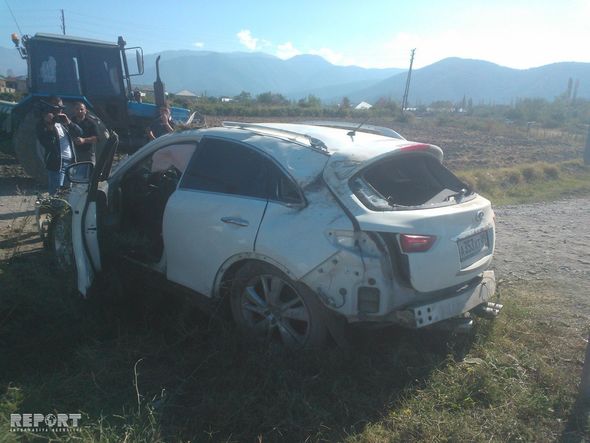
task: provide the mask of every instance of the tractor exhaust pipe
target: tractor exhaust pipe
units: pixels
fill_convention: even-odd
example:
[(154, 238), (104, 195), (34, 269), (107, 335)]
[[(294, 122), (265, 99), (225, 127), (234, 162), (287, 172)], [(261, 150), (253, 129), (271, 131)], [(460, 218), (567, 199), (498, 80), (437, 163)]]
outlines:
[(153, 84), (155, 102), (157, 107), (162, 107), (166, 105), (165, 92), (165, 86), (161, 80), (160, 75), (159, 67), (160, 55), (157, 56), (156, 63), (156, 73), (157, 75), (156, 80)]

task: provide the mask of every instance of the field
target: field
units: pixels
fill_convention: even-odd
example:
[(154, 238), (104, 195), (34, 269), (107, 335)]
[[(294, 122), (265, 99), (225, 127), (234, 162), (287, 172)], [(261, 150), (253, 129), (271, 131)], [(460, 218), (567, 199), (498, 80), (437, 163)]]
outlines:
[[(590, 267), (590, 231), (586, 220), (584, 230), (574, 233), (575, 217), (587, 217), (589, 207), (590, 170), (580, 162), (584, 138), (564, 132), (520, 129), (500, 122), (459, 121), (443, 122), (433, 119), (418, 119), (410, 124), (370, 123), (393, 126), (409, 139), (435, 143), (444, 149), (448, 166), (496, 202), (514, 204), (498, 208), (498, 251), (496, 257), (500, 299), (506, 306), (496, 321), (479, 320), (472, 335), (457, 335), (389, 329), (384, 331), (355, 331), (351, 348), (295, 354), (242, 341), (227, 318), (205, 316), (187, 300), (155, 288), (152, 281), (138, 281), (123, 300), (80, 300), (37, 240), (30, 210), (37, 189), (5, 150), (0, 156), (0, 441), (32, 440), (129, 441), (402, 441), (584, 441), (590, 439), (587, 407), (577, 394), (587, 340), (590, 305), (585, 296)], [(81, 428), (70, 433), (11, 433), (9, 413), (34, 413), (82, 413)], [(518, 232), (527, 232), (522, 248), (513, 246)], [(551, 243), (552, 257), (543, 257), (542, 241)], [(555, 215), (546, 221), (538, 207)], [(555, 206), (547, 202), (555, 198), (563, 201)], [(521, 202), (544, 202), (524, 207)], [(553, 231), (542, 237), (548, 225)]]

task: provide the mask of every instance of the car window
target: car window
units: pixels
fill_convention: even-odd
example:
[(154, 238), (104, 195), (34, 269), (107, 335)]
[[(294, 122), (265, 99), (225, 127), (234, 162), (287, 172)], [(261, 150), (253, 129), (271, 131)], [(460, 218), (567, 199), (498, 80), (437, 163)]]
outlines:
[(167, 170), (171, 167), (174, 167), (179, 170), (181, 174), (185, 171), (188, 164), (196, 148), (196, 144), (188, 144), (179, 144), (169, 145), (160, 149), (153, 154), (152, 158), (151, 171), (154, 172)]
[(200, 142), (198, 151), (189, 164), (180, 186), (182, 188), (261, 198), (268, 198), (268, 175), (270, 161), (260, 154), (243, 144), (221, 139), (206, 137)]
[(289, 204), (299, 204), (303, 203), (301, 195), (295, 183), (274, 165), (272, 165), (275, 171), (272, 175), (273, 179), (273, 183), (272, 188), (274, 191), (271, 196), (272, 199), (281, 202)]
[(163, 147), (139, 161), (125, 174), (132, 174), (136, 171), (142, 170), (145, 174), (160, 173), (170, 170), (176, 170), (179, 178), (184, 172), (190, 159), (196, 148), (195, 143), (184, 143), (180, 144), (172, 144)]

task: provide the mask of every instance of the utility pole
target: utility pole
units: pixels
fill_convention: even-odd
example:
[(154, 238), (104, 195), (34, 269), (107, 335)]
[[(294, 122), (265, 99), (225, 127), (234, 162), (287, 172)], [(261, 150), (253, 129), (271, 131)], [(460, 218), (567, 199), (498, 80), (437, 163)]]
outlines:
[(402, 101), (402, 107), (401, 109), (402, 113), (403, 113), (407, 106), (411, 76), (414, 57), (416, 49), (415, 48), (411, 50), (411, 57), (409, 69), (406, 82), (405, 89)]
[(65, 20), (64, 11), (65, 10), (61, 9), (61, 26), (63, 34), (64, 35), (66, 35)]
[[(585, 148), (583, 157), (584, 159), (584, 164), (586, 165), (590, 165), (590, 125), (589, 125)], [(589, 375), (588, 379), (590, 380), (590, 379), (590, 375)], [(590, 387), (590, 385), (590, 381), (588, 383)], [(590, 388), (589, 388), (589, 394), (590, 392)]]

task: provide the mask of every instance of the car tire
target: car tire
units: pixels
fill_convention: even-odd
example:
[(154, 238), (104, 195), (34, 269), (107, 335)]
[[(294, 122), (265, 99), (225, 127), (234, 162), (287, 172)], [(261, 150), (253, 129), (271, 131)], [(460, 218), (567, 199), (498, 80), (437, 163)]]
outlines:
[(237, 325), (247, 336), (280, 344), (289, 349), (315, 349), (325, 346), (329, 334), (324, 319), (323, 307), (314, 293), (305, 286), (292, 280), (277, 268), (261, 262), (253, 262), (245, 265), (236, 273), (231, 289), (230, 305), (233, 318)]
[(54, 217), (50, 224), (47, 235), (48, 239), (49, 248), (55, 258), (56, 265), (61, 272), (69, 274), (75, 272), (75, 263), (73, 251), (72, 236), (72, 217), (70, 212)]
[(70, 291), (75, 292), (77, 287), (77, 275), (72, 239), (72, 216), (70, 212), (65, 213), (52, 217), (47, 233), (47, 237), (48, 249), (52, 255), (59, 273), (62, 275), (64, 286)]

